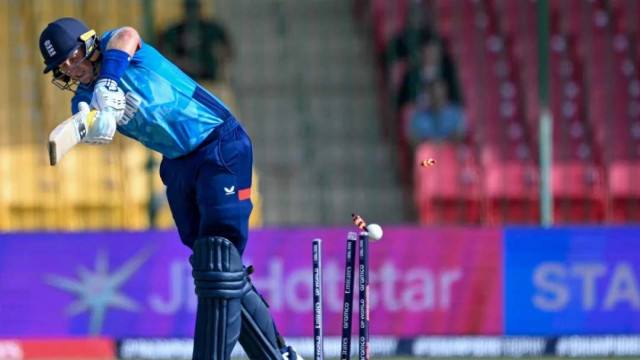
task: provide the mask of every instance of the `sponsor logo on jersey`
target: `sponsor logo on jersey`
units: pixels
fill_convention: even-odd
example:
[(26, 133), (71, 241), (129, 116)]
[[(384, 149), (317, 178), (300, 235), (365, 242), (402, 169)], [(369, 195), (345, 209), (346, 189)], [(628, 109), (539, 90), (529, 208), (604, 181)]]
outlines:
[(142, 101), (141, 97), (133, 92), (126, 92), (125, 97), (126, 103), (123, 115), (119, 121), (116, 123), (121, 126), (126, 125), (134, 117), (137, 112)]

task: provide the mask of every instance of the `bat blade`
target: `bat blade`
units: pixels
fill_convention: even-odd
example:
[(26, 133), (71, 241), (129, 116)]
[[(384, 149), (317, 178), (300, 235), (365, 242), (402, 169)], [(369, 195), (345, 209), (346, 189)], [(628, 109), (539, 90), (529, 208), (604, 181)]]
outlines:
[(61, 123), (50, 133), (48, 147), (49, 157), (51, 166), (55, 166), (67, 152), (80, 142), (87, 135), (87, 124), (83, 121), (83, 117), (81, 113), (77, 113), (72, 116)]

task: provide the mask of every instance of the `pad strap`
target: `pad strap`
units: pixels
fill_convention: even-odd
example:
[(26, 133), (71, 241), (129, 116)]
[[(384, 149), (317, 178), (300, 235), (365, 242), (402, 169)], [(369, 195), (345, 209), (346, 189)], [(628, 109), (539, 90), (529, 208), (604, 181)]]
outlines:
[[(271, 315), (268, 309), (268, 305), (261, 295), (257, 292), (249, 278), (243, 291), (242, 306), (242, 326), (239, 341), (250, 360), (283, 360), (282, 353), (280, 349), (284, 347), (284, 342), (278, 333)], [(253, 272), (252, 267), (248, 267), (247, 273)]]

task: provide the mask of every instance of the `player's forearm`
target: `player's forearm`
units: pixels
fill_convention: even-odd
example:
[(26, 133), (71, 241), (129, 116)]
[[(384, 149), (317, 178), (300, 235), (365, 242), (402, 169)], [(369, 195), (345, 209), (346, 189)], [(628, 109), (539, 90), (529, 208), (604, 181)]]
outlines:
[(132, 57), (136, 51), (139, 47), (140, 43), (140, 37), (138, 33), (134, 28), (130, 27), (123, 27), (116, 31), (116, 32), (109, 41), (107, 45), (106, 50), (113, 49), (117, 49), (123, 51), (127, 53)]

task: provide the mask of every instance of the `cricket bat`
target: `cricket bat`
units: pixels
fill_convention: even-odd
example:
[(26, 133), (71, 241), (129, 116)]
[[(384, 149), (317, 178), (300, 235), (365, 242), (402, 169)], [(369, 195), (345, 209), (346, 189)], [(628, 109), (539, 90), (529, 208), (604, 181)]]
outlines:
[(50, 133), (49, 138), (48, 148), (50, 163), (51, 166), (55, 166), (67, 152), (82, 140), (87, 134), (88, 129), (91, 125), (94, 113), (97, 110), (92, 110), (90, 114), (86, 117), (87, 121), (83, 121), (83, 115), (80, 111), (67, 119), (60, 124)]

